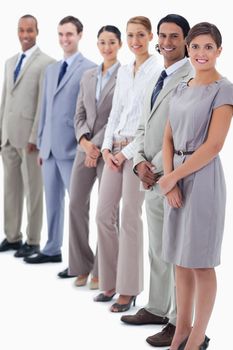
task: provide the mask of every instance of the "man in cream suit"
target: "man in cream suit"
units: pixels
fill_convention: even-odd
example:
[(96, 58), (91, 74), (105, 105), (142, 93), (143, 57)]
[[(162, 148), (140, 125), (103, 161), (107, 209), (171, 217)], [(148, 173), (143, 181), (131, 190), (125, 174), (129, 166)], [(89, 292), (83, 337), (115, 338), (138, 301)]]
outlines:
[(154, 81), (148, 92), (145, 102), (144, 110), (140, 125), (138, 129), (137, 138), (138, 151), (134, 159), (134, 170), (141, 179), (143, 187), (146, 191), (145, 199), (149, 238), (150, 278), (149, 300), (147, 306), (141, 309), (134, 315), (123, 316), (121, 319), (125, 323), (137, 325), (148, 324), (162, 324), (166, 325), (162, 331), (146, 339), (149, 344), (156, 347), (169, 346), (175, 333), (176, 315), (175, 286), (173, 266), (161, 260), (162, 244), (163, 216), (163, 197), (159, 191), (158, 186), (156, 182), (163, 172), (162, 155), (162, 143), (164, 130), (169, 111), (169, 102), (173, 89), (182, 81), (188, 81), (193, 75), (191, 66), (186, 56), (185, 43), (184, 39), (189, 31), (189, 25), (186, 19), (178, 15), (170, 14), (160, 20), (157, 27), (158, 41), (158, 48), (164, 59), (164, 69), (158, 81)]
[[(36, 144), (37, 134), (38, 118), (40, 110), (40, 95), (42, 82), (45, 69), (47, 65), (55, 60), (41, 52), (36, 43), (38, 32), (37, 22), (36, 18), (30, 15), (25, 15), (19, 19), (18, 26), (18, 35), (22, 49), (22, 53), (14, 56), (7, 61), (5, 67), (5, 77), (1, 103), (0, 118), (2, 155), (4, 174), (4, 228), (6, 237), (0, 245), (0, 252), (11, 250), (16, 250), (15, 257), (22, 257), (30, 255), (39, 250), (39, 246), (42, 223), (42, 201), (43, 197), (41, 173), (36, 161), (38, 154)], [(27, 215), (28, 222), (26, 231), (27, 237), (26, 243), (22, 245), (22, 237), (21, 228), (24, 194), (26, 195)]]
[(58, 30), (59, 41), (64, 53), (64, 58), (63, 60), (48, 67), (45, 76), (41, 116), (40, 118), (38, 134), (38, 144), (40, 160), (42, 167), (43, 180), (45, 189), (45, 194), (47, 214), (48, 240), (43, 250), (34, 256), (26, 257), (25, 260), (28, 263), (33, 263), (62, 262), (61, 250), (63, 237), (64, 209), (64, 202), (65, 190), (69, 191), (71, 171), (76, 152), (77, 144), (74, 128), (74, 118), (77, 99), (81, 78), (84, 72), (96, 65), (84, 57), (78, 50), (78, 45), (82, 35), (83, 27), (81, 22), (76, 18), (72, 16), (68, 16), (59, 21)]

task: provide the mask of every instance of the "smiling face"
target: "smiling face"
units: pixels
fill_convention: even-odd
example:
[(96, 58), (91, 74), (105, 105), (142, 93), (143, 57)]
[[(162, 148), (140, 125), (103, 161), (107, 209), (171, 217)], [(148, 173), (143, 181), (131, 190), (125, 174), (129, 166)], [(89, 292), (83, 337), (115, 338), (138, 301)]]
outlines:
[(75, 25), (71, 23), (66, 23), (58, 26), (58, 33), (60, 46), (61, 46), (64, 52), (64, 57), (68, 57), (72, 55), (77, 52), (78, 48), (78, 44), (82, 36), (82, 32), (80, 33), (77, 32), (77, 29)]
[(18, 34), (19, 40), (21, 44), (22, 50), (24, 52), (28, 50), (36, 44), (36, 38), (38, 34), (38, 30), (37, 28), (36, 21), (32, 18), (22, 18), (19, 20), (18, 27)]
[(108, 31), (104, 31), (99, 35), (97, 45), (100, 52), (105, 61), (113, 61), (117, 60), (118, 49), (119, 50), (121, 46), (121, 43), (117, 37), (116, 34), (113, 33)]
[(199, 35), (194, 38), (193, 39), (190, 43), (188, 47), (187, 47), (191, 62), (197, 72), (198, 71), (210, 70), (215, 67), (216, 61), (220, 54), (222, 49), (221, 47), (218, 48), (215, 41), (214, 40), (211, 35), (206, 35), (202, 34), (204, 35)]
[(164, 63), (165, 67), (168, 67), (185, 57), (185, 42), (183, 32), (181, 28), (182, 27), (180, 27), (174, 23), (164, 22), (159, 26), (158, 43), (159, 49), (164, 58)]
[(148, 52), (149, 42), (153, 39), (153, 34), (146, 29), (142, 24), (130, 23), (129, 23), (127, 27), (127, 43), (130, 50), (137, 56), (142, 56), (149, 53)]

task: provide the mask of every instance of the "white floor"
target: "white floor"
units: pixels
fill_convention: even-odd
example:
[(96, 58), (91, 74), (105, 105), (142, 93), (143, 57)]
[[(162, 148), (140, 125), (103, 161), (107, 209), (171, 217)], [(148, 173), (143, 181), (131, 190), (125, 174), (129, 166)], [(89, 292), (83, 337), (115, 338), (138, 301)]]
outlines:
[[(28, 265), (18, 258), (14, 258), (12, 252), (0, 253), (0, 350), (74, 350), (78, 349), (87, 350), (97, 349), (106, 350), (133, 349), (137, 350), (152, 349), (145, 341), (146, 337), (155, 333), (160, 330), (161, 326), (128, 326), (120, 323), (120, 314), (113, 314), (107, 310), (112, 303), (93, 303), (93, 298), (99, 291), (90, 291), (88, 287), (77, 287), (73, 286), (74, 279), (61, 280), (55, 275), (67, 265), (67, 220), (66, 218), (63, 254), (63, 263), (36, 265)], [(215, 350), (232, 349), (231, 338), (232, 313), (233, 309), (232, 304), (233, 289), (232, 282), (232, 241), (231, 222), (232, 202), (231, 197), (228, 206), (228, 211), (222, 255), (222, 265), (217, 269), (219, 285), (218, 294), (214, 311), (207, 333), (211, 340), (210, 349)], [(147, 232), (145, 229), (145, 291), (138, 297), (136, 307), (131, 309), (129, 313), (134, 313), (147, 302), (149, 269), (147, 250)], [(91, 220), (91, 238), (93, 246), (96, 236), (94, 220)], [(4, 238), (2, 231), (2, 199), (0, 205), (1, 212), (0, 221), (1, 228), (0, 241)], [(42, 247), (46, 239), (46, 225), (44, 222), (42, 237)], [(96, 193), (94, 193), (91, 216), (93, 219), (96, 200)], [(0, 166), (0, 179), (2, 170)]]

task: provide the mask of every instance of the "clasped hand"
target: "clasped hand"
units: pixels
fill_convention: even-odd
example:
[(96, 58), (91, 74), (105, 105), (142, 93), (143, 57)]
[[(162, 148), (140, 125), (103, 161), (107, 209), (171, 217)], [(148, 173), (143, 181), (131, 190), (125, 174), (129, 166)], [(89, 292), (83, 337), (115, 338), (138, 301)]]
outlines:
[(89, 168), (98, 166), (97, 165), (98, 159), (99, 158), (101, 154), (100, 150), (96, 145), (89, 141), (86, 141), (84, 146), (83, 144), (82, 146), (86, 154), (85, 163), (84, 161), (85, 166)]
[(118, 171), (121, 170), (121, 167), (124, 162), (126, 159), (126, 158), (122, 152), (118, 152), (117, 154), (113, 154), (108, 150), (104, 150), (103, 153), (103, 157), (105, 162), (109, 168), (110, 169), (114, 171)]
[(158, 181), (158, 183), (160, 187), (163, 194), (166, 195), (167, 200), (169, 205), (172, 207), (176, 208), (180, 208), (183, 206), (182, 195), (182, 194), (179, 187), (178, 186), (173, 174), (174, 173), (169, 173), (169, 174), (162, 176)]

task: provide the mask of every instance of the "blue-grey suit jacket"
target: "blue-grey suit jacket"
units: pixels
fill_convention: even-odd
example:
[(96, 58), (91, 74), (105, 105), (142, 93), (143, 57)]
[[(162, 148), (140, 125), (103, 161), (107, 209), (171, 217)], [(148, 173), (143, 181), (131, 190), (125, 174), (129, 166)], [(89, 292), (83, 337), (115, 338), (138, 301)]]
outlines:
[(80, 86), (80, 81), (84, 72), (97, 65), (87, 59), (80, 53), (79, 53), (65, 74), (58, 87), (57, 86), (58, 77), (60, 69), (61, 62), (58, 62), (49, 66), (46, 71), (45, 77), (41, 112), (39, 124), (37, 145), (40, 151), (40, 157), (47, 160), (51, 152), (55, 158), (61, 160), (74, 159), (76, 154), (77, 142), (75, 135), (74, 124), (74, 119), (78, 94)]

